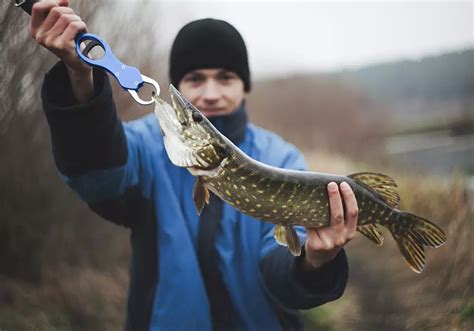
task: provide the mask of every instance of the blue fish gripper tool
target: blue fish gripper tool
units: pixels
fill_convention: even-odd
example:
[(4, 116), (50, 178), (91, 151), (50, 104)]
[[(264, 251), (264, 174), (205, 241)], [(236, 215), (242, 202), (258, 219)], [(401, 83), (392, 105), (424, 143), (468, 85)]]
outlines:
[[(160, 86), (155, 80), (140, 73), (137, 68), (126, 65), (116, 58), (108, 44), (98, 36), (90, 33), (85, 33), (79, 34), (75, 37), (76, 51), (82, 61), (93, 67), (105, 70), (115, 77), (121, 87), (130, 93), (130, 94), (136, 102), (142, 105), (149, 105), (155, 102), (153, 98), (146, 100), (141, 99), (137, 92), (145, 84), (149, 84), (153, 86), (154, 90), (154, 95), (158, 96), (160, 93)], [(100, 46), (104, 52), (103, 56), (98, 59), (92, 59), (87, 56), (92, 49), (97, 46)], [(80, 43), (89, 41), (84, 50), (81, 50)]]

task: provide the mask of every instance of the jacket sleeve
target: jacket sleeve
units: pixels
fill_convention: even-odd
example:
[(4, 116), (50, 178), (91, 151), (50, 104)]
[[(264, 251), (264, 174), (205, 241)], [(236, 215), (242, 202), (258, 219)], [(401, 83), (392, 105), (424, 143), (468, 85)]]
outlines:
[(42, 91), (43, 108), (50, 128), (53, 153), (56, 165), (64, 181), (86, 202), (92, 206), (102, 201), (110, 201), (124, 195), (128, 189), (137, 185), (139, 176), (139, 154), (140, 145), (132, 133), (126, 134), (121, 122), (118, 118), (112, 96), (112, 90), (107, 75), (101, 71), (94, 70), (94, 86), (95, 94), (93, 99), (85, 105), (79, 105), (73, 95), (65, 65), (60, 61), (45, 76)]
[(292, 309), (309, 309), (337, 299), (343, 294), (348, 278), (348, 265), (345, 251), (341, 250), (333, 260), (319, 268), (314, 270), (304, 270), (302, 266), (305, 254), (303, 245), (302, 254), (300, 257), (293, 257), (286, 247), (276, 247), (266, 256), (261, 260), (261, 268), (265, 283), (272, 297), (278, 305)]
[[(304, 243), (301, 257), (295, 257), (284, 247), (277, 244), (273, 237), (273, 224), (265, 222), (264, 226), (260, 267), (267, 290), (275, 303), (283, 309), (309, 309), (337, 299), (343, 294), (348, 278), (348, 264), (344, 249), (331, 261), (316, 270), (307, 270), (302, 267), (305, 256)], [(305, 170), (306, 166), (301, 154), (293, 147), (286, 155), (280, 167), (299, 170)], [(306, 239), (306, 234), (303, 227), (297, 227), (297, 232), (302, 244)]]

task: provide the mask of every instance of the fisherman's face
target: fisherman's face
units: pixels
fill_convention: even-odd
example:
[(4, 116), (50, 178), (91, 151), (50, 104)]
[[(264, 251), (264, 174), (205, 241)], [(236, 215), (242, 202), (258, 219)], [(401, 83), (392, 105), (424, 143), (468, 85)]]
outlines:
[(241, 78), (233, 72), (225, 69), (199, 69), (187, 73), (180, 82), (178, 88), (181, 93), (207, 117), (229, 114), (235, 111), (240, 105), (245, 97), (244, 84)]

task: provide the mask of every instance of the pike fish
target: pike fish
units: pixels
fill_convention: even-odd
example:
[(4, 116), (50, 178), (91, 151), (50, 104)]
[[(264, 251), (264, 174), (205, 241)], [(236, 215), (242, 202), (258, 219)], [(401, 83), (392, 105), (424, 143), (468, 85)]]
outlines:
[(171, 105), (155, 95), (155, 111), (163, 136), (165, 148), (172, 163), (177, 166), (187, 168), (196, 179), (193, 191), (193, 197), (198, 214), (202, 211), (205, 203), (209, 203), (210, 192), (242, 212), (259, 220), (268, 221), (274, 224), (274, 237), (279, 244), (286, 246), (295, 257), (301, 254), (301, 246), (294, 225), (316, 228), (330, 225), (330, 212), (327, 188), (328, 183), (333, 181), (339, 184), (344, 181), (350, 185), (358, 202), (359, 210), (357, 230), (379, 246), (383, 244), (384, 238), (380, 227), (386, 227), (394, 238), (401, 253), (412, 270), (419, 274), (423, 269), (426, 261), (424, 246), (436, 248), (445, 243), (446, 239), (445, 233), (436, 225), (425, 219), (410, 213), (397, 209), (400, 199), (393, 179), (383, 174), (365, 172), (344, 176), (322, 173), (282, 169), (264, 164), (249, 157), (216, 129), (206, 117), (170, 84)]

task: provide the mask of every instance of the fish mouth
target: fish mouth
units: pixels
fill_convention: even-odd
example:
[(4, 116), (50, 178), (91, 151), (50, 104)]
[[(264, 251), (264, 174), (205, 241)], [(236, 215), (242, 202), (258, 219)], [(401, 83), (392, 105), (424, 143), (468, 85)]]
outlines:
[(170, 84), (169, 88), (169, 92), (171, 97), (172, 105), (175, 110), (179, 116), (178, 112), (179, 113), (182, 113), (182, 116), (186, 116), (186, 114), (191, 112), (191, 110), (189, 110), (194, 108), (192, 104), (171, 84)]
[[(174, 86), (170, 85), (169, 89), (172, 102), (172, 106), (168, 103), (157, 96), (154, 96), (155, 106), (155, 115), (158, 120), (163, 137), (164, 145), (170, 161), (176, 166), (191, 169), (201, 169), (210, 167), (210, 163), (199, 154), (196, 146), (191, 144), (186, 137), (186, 131), (188, 128), (190, 119), (193, 112), (198, 110), (184, 97), (180, 93)], [(202, 144), (200, 147), (204, 147)]]
[[(171, 99), (171, 108), (167, 107), (163, 107), (163, 112), (159, 112), (155, 109), (156, 116), (161, 119), (162, 118), (172, 122), (177, 127), (183, 127), (189, 125), (190, 118), (193, 118), (193, 113), (198, 113), (203, 116), (202, 112), (201, 112), (189, 101), (171, 84), (169, 86), (169, 91)], [(165, 101), (156, 96), (155, 97), (155, 102), (159, 103), (163, 103)]]
[(182, 125), (179, 121), (175, 110), (165, 101), (157, 96), (154, 96), (155, 106), (155, 115), (160, 125), (161, 132), (163, 136), (170, 134), (179, 136), (180, 135), (179, 131), (182, 129)]

